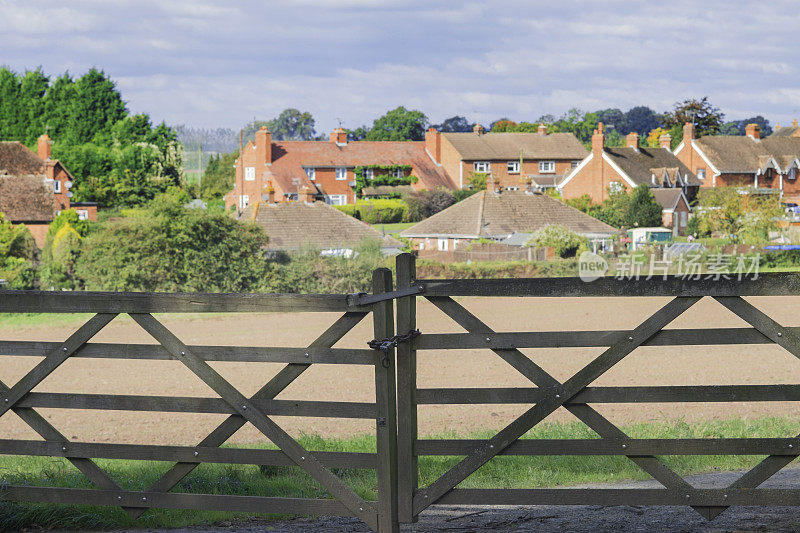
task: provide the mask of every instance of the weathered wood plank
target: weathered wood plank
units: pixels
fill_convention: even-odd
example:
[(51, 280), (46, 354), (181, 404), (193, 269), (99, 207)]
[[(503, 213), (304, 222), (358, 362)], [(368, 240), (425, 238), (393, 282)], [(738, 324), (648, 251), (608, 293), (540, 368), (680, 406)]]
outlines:
[[(188, 346), (202, 359), (206, 361), (249, 362), (272, 362), (314, 364), (348, 364), (371, 365), (375, 363), (372, 351), (368, 349), (332, 348), (311, 347), (307, 348), (277, 347), (209, 346), (193, 346)], [(160, 360), (172, 360), (173, 358), (166, 349), (159, 345), (143, 344), (87, 343), (73, 353), (70, 357), (91, 358)], [(0, 341), (0, 356), (31, 356), (44, 357), (51, 351), (61, 347), (62, 343), (30, 341)]]
[[(417, 514), (451, 490), (503, 449), (509, 445), (620, 361), (637, 347), (691, 307), (700, 298), (675, 298), (656, 312), (631, 332), (627, 339), (610, 347), (575, 374), (545, 399), (528, 410), (489, 440), (487, 445), (474, 451), (429, 486), (419, 491), (414, 499), (414, 509)], [(673, 474), (676, 481), (681, 479)]]
[[(577, 394), (566, 405), (604, 403), (660, 403), (746, 402), (800, 401), (800, 385), (713, 385), (711, 386), (643, 386), (621, 387), (588, 387)], [(545, 392), (538, 388), (428, 388), (416, 390), (418, 405), (458, 404), (535, 404)]]
[[(376, 506), (378, 513), (378, 532), (399, 533), (398, 510), (397, 506), (398, 496), (397, 416), (396, 401), (395, 354), (392, 349), (386, 352), (376, 351), (374, 357), (381, 362), (375, 365), (375, 386), (377, 411), (378, 417), (376, 421), (378, 502)], [(373, 306), (373, 333), (375, 339), (385, 339), (394, 336), (394, 304), (392, 300), (382, 300)], [(386, 268), (380, 268), (373, 271), (372, 285), (374, 297), (392, 291), (392, 272)]]
[[(600, 439), (520, 439), (511, 444), (497, 455), (542, 456), (565, 455), (634, 455), (638, 456), (671, 455), (765, 455), (796, 456), (800, 445), (800, 438), (738, 438), (734, 439), (628, 439), (622, 440)], [(419, 455), (454, 456), (464, 456), (472, 453), (475, 449), (488, 444), (488, 440), (460, 439), (421, 439), (416, 441), (416, 450)]]
[(53, 313), (166, 313), (250, 312), (321, 312), (370, 310), (366, 308), (353, 307), (349, 304), (348, 295), (301, 294), (177, 293), (115, 292), (30, 291), (0, 291), (0, 312)]
[(673, 276), (634, 280), (605, 277), (587, 283), (578, 278), (567, 277), (561, 278), (458, 279), (452, 280), (420, 280), (415, 284), (423, 286), (425, 296), (483, 296), (506, 297), (568, 297), (585, 296), (610, 297), (657, 296), (684, 297), (723, 296), (783, 296), (800, 294), (800, 276), (796, 273), (767, 273), (758, 275), (757, 279), (687, 279)]
[[(399, 344), (396, 350), (397, 366), (398, 457), (398, 515), (400, 523), (412, 523), (415, 519), (413, 512), (413, 493), (419, 487), (418, 474), (418, 460), (414, 445), (418, 432), (417, 407), (417, 352), (413, 342)], [(411, 331), (417, 328), (416, 317), (416, 299), (413, 295), (397, 299), (397, 330), (401, 332)], [(414, 254), (399, 254), (396, 259), (396, 272), (398, 288), (410, 287), (416, 278), (416, 263)]]
[[(268, 465), (281, 466), (297, 466), (286, 454), (278, 450), (153, 445), (70, 442), (66, 440), (54, 441), (5, 440), (0, 438), (0, 455), (18, 455), (64, 457), (70, 459), (113, 459), (159, 461), (195, 461), (207, 463)], [(370, 453), (340, 452), (328, 452), (314, 451), (315, 456), (329, 468), (347, 468), (370, 469), (376, 468), (376, 454)]]
[[(330, 348), (342, 338), (366, 316), (367, 312), (346, 312), (341, 316), (324, 332), (311, 343), (309, 347)], [(292, 363), (285, 367), (251, 397), (251, 401), (261, 399), (273, 399), (307, 369), (311, 366), (310, 364)], [(221, 446), (246, 423), (246, 419), (237, 414), (230, 416), (198, 444), (207, 447)], [(199, 462), (181, 462), (176, 464), (155, 482), (148, 490), (156, 492), (168, 492), (178, 484), (181, 480), (198, 466)]]
[[(624, 339), (631, 332), (623, 330), (615, 331), (569, 331), (547, 332), (495, 332), (490, 335), (471, 333), (437, 334), (422, 334), (414, 340), (415, 348), (419, 350), (509, 349), (526, 348), (607, 347)], [(771, 340), (754, 328), (712, 328), (707, 329), (664, 329), (642, 345), (644, 346), (736, 345), (741, 344), (773, 344)], [(791, 328), (796, 332), (800, 336), (800, 328)]]
[(318, 461), (313, 454), (304, 448), (271, 419), (257, 409), (254, 404), (205, 362), (193, 355), (187, 346), (151, 315), (132, 313), (129, 315), (146, 331), (207, 385), (238, 411), (239, 415), (251, 423), (302, 468), (335, 498), (343, 503), (352, 513), (374, 529), (377, 529), (376, 510)]
[(32, 501), (53, 503), (107, 506), (132, 506), (148, 508), (186, 509), (197, 510), (213, 510), (256, 513), (294, 514), (328, 516), (353, 516), (346, 507), (336, 500), (290, 498), (179, 493), (163, 493), (114, 490), (98, 490), (52, 487), (4, 486), (0, 494), (0, 500), (7, 501), (28, 502)]
[[(224, 400), (216, 398), (123, 395), (79, 394), (67, 393), (30, 393), (16, 404), (21, 407), (112, 410), (155, 412), (198, 413), (233, 414), (237, 412)], [(376, 407), (375, 403), (359, 402), (342, 402), (287, 400), (252, 400), (254, 404), (267, 414), (285, 416), (372, 419), (376, 419)]]
[(731, 505), (754, 506), (793, 506), (800, 505), (800, 492), (795, 489), (691, 489), (686, 491), (665, 489), (455, 489), (441, 499), (439, 503), (443, 504), (474, 505), (600, 505), (605, 506), (628, 505), (713, 506)]

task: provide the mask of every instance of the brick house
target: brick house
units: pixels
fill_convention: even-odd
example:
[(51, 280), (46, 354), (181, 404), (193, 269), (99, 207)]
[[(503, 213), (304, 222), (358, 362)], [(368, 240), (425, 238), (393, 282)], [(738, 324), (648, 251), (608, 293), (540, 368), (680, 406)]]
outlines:
[(762, 139), (758, 125), (748, 123), (745, 136), (727, 136), (723, 135), (695, 138), (695, 128), (690, 122), (684, 126), (682, 143), (675, 149), (675, 155), (696, 174), (701, 183), (701, 188), (724, 186), (752, 187), (779, 191), (785, 200), (796, 201), (800, 200), (800, 186), (798, 178), (800, 174), (800, 133), (793, 129), (783, 128), (778, 129), (779, 134), (774, 134)]
[(63, 210), (74, 208), (83, 219), (97, 220), (97, 203), (71, 203), (72, 194), (69, 190), (74, 180), (69, 172), (60, 161), (51, 158), (51, 141), (47, 135), (42, 135), (37, 141), (37, 154), (18, 142), (0, 142), (0, 209), (12, 223), (24, 223), (31, 231), (39, 247), (43, 246), (48, 227), (58, 213)]
[(660, 148), (639, 147), (639, 135), (633, 132), (626, 136), (626, 147), (604, 147), (605, 139), (602, 122), (592, 135), (592, 152), (567, 176), (557, 185), (564, 199), (577, 198), (587, 193), (597, 204), (608, 198), (610, 189), (618, 188), (622, 190), (630, 191), (640, 184), (645, 184), (653, 188), (679, 188), (691, 202), (700, 183), (695, 174), (670, 151), (670, 135), (662, 135), (659, 140)]
[[(355, 167), (375, 165), (402, 168), (391, 169), (401, 178), (415, 177), (416, 181), (405, 184), (416, 190), (456, 187), (443, 169), (434, 163), (425, 150), (425, 143), (412, 141), (394, 142), (348, 141), (346, 132), (339, 127), (331, 134), (329, 141), (273, 141), (269, 130), (263, 127), (255, 133), (255, 140), (247, 143), (235, 163), (236, 173), (234, 189), (225, 196), (226, 207), (235, 206), (240, 212), (250, 204), (264, 199), (268, 187), (273, 188), (276, 202), (297, 200), (304, 190), (310, 190), (315, 198), (336, 206), (355, 203)], [(364, 169), (366, 184), (380, 173), (379, 169)]]
[(782, 137), (786, 136), (791, 137), (800, 137), (800, 125), (797, 118), (792, 120), (791, 126), (782, 127), (778, 123), (770, 136), (771, 137), (773, 136), (778, 137)]
[(526, 234), (551, 224), (563, 225), (575, 233), (592, 238), (607, 239), (616, 234), (618, 230), (560, 201), (545, 194), (526, 191), (511, 191), (493, 192), (486, 190), (473, 195), (400, 232), (400, 236), (411, 240), (422, 257), (429, 251), (447, 252), (466, 249), (473, 243), (487, 240), (500, 242), (515, 234)]
[(432, 128), (427, 131), (425, 142), (427, 152), (436, 163), (444, 169), (458, 188), (468, 188), (471, 173), (484, 173), (489, 175), (489, 184), (493, 183), (495, 189), (522, 190), (530, 184), (542, 188), (552, 187), (587, 155), (587, 150), (572, 133), (547, 133), (545, 124), (541, 124), (537, 133), (487, 133), (481, 125), (477, 124), (472, 132), (453, 132), (441, 133)]
[(673, 235), (685, 235), (691, 209), (689, 201), (686, 196), (680, 188), (674, 187), (672, 188), (655, 188), (651, 189), (655, 199), (662, 207), (662, 226), (673, 230)]
[(247, 206), (241, 214), (240, 220), (254, 222), (264, 229), (269, 238), (266, 250), (274, 252), (281, 251), (296, 251), (309, 247), (338, 253), (349, 257), (356, 246), (364, 240), (379, 241), (385, 254), (398, 254), (405, 244), (389, 236), (384, 236), (369, 225), (348, 215), (325, 203), (314, 200), (314, 194), (309, 188), (298, 201), (275, 203), (276, 195), (274, 191), (268, 193), (266, 201), (258, 201)]

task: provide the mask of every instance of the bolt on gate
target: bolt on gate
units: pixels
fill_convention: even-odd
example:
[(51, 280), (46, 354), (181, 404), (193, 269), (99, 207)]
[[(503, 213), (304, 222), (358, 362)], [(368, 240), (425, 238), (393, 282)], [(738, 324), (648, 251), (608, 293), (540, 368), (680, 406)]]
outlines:
[[(421, 326), (422, 333), (410, 343), (397, 345), (398, 411), (399, 516), (401, 523), (412, 523), (421, 512), (435, 504), (516, 505), (689, 505), (709, 521), (733, 505), (765, 506), (800, 505), (800, 490), (756, 488), (799, 456), (800, 435), (793, 438), (637, 439), (631, 438), (590, 404), (650, 402), (767, 402), (800, 400), (800, 385), (663, 386), (591, 387), (592, 383), (639, 346), (689, 346), (776, 343), (800, 359), (800, 328), (784, 328), (742, 297), (800, 295), (800, 277), (796, 274), (768, 274), (752, 279), (681, 279), (673, 277), (636, 280), (599, 279), (588, 283), (578, 278), (416, 280), (414, 256), (402, 255), (397, 258), (397, 291), (410, 291), (397, 302), (397, 331), (416, 330), (417, 298), (424, 297), (467, 332), (440, 334)], [(661, 296), (673, 298), (631, 331), (496, 332), (453, 297), (546, 297), (550, 298), (599, 297)], [(663, 485), (663, 489), (461, 489), (458, 485), (497, 455), (616, 455), (626, 457)], [(416, 379), (418, 350), (456, 351), (469, 349), (489, 349), (532, 383), (529, 388), (418, 388)], [(418, 435), (417, 406), (444, 404), (523, 404), (532, 406), (489, 440), (455, 440), (423, 439)], [(726, 488), (696, 489), (656, 457), (660, 455), (766, 455), (766, 459)], [(560, 382), (520, 350), (526, 348), (572, 348), (597, 347), (606, 349), (568, 380)], [(753, 328), (693, 329), (663, 329), (703, 297), (714, 298)], [(561, 406), (599, 435), (599, 439), (526, 439), (521, 437)], [(429, 455), (459, 456), (464, 458), (427, 487), (418, 487), (418, 457)]]
[[(36, 291), (0, 291), (0, 313), (97, 313), (64, 342), (0, 341), (0, 355), (44, 357), (30, 372), (10, 387), (0, 381), (0, 416), (12, 410), (45, 440), (39, 441), (0, 439), (0, 455), (64, 456), (98, 488), (94, 489), (2, 485), (0, 500), (119, 506), (135, 518), (151, 507), (270, 513), (358, 517), (374, 531), (397, 532), (396, 427), (394, 354), (387, 358), (384, 351), (365, 349), (337, 349), (332, 346), (371, 313), (376, 339), (393, 337), (393, 300), (355, 295), (284, 295), (42, 292)], [(171, 359), (179, 361), (220, 396), (216, 398), (45, 393), (31, 391), (69, 358), (102, 358), (160, 360)], [(227, 418), (195, 447), (72, 442), (35, 409), (56, 408), (229, 414)], [(300, 312), (340, 312), (342, 316), (306, 347), (187, 346), (151, 313), (268, 312), (291, 313)], [(182, 493), (170, 491), (203, 462), (211, 463), (300, 466), (334, 498), (322, 499)], [(271, 419), (271, 415), (376, 419), (377, 454), (308, 451)], [(275, 397), (315, 363), (374, 366), (376, 403), (280, 400)], [(92, 460), (100, 458), (175, 462), (173, 466), (146, 491), (126, 490)], [(278, 362), (286, 365), (251, 397), (245, 396), (208, 364), (213, 361), (246, 362)], [(129, 314), (158, 344), (118, 344), (89, 341), (119, 314)], [(332, 472), (331, 468), (377, 469), (378, 501), (365, 501)], [(220, 448), (247, 421), (264, 434), (279, 450)], [(379, 268), (373, 275), (373, 294), (392, 291), (391, 271)]]

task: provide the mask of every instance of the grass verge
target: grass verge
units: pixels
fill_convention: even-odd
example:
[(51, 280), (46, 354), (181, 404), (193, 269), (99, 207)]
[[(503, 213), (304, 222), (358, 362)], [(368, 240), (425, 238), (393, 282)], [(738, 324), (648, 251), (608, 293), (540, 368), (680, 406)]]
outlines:
[[(508, 457), (494, 458), (462, 483), (460, 487), (481, 488), (535, 488), (644, 479), (650, 477), (625, 457), (581, 456), (547, 457)], [(133, 522), (121, 509), (86, 506), (0, 502), (0, 531), (33, 528), (97, 529), (127, 527), (178, 527), (234, 520), (252, 516), (225, 512), (152, 509)], [(261, 495), (326, 499), (327, 493), (299, 468), (202, 464), (178, 485), (176, 492), (245, 495)], [(800, 421), (784, 418), (761, 418), (750, 420), (714, 421), (690, 424), (680, 421), (656, 423), (641, 423), (625, 427), (626, 433), (635, 438), (693, 438), (788, 437), (800, 434)], [(93, 488), (83, 475), (62, 458), (0, 456), (0, 495), (5, 484), (87, 488)], [(98, 460), (99, 464), (127, 490), (144, 490), (170, 467), (171, 463), (142, 461)], [(758, 456), (668, 456), (663, 458), (666, 464), (680, 475), (750, 468), (764, 457)], [(314, 436), (303, 436), (299, 440), (306, 449), (327, 451), (375, 452), (375, 437), (363, 436), (345, 440), (329, 440)], [(576, 422), (542, 424), (527, 434), (525, 438), (598, 438), (591, 430)], [(376, 499), (376, 474), (370, 470), (340, 469), (335, 472), (363, 498)], [(426, 486), (459, 461), (460, 457), (420, 457), (420, 482)], [(470, 438), (491, 437), (491, 432), (471, 434)], [(442, 434), (438, 438), (459, 438), (452, 434)], [(268, 448), (272, 446), (263, 444), (249, 447)]]

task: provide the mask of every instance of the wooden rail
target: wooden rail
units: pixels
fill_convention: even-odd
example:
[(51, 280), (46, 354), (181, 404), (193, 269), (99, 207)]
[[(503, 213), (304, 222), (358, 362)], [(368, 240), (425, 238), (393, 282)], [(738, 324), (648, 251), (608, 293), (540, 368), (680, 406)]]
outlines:
[[(18, 455), (63, 457), (83, 472), (95, 484), (95, 489), (4, 485), (0, 493), (1, 500), (120, 506), (135, 518), (153, 507), (291, 514), (356, 516), (375, 531), (398, 532), (397, 509), (396, 411), (394, 392), (395, 374), (393, 353), (388, 357), (374, 350), (332, 348), (336, 343), (371, 313), (375, 333), (380, 339), (392, 335), (394, 316), (392, 299), (379, 299), (371, 305), (354, 305), (353, 295), (258, 295), (0, 291), (0, 312), (51, 313), (95, 313), (90, 319), (64, 342), (0, 341), (0, 356), (29, 356), (43, 358), (31, 371), (11, 387), (0, 381), (0, 416), (11, 410), (43, 437), (43, 441), (2, 439), (0, 434), (0, 455)], [(34, 388), (69, 358), (178, 360), (218, 394), (217, 398), (33, 392)], [(226, 414), (226, 420), (195, 446), (136, 445), (112, 443), (72, 442), (36, 411), (44, 408)], [(151, 313), (208, 313), (212, 312), (236, 313), (249, 312), (336, 312), (339, 318), (313, 342), (304, 347), (202, 346), (184, 344)], [(221, 495), (172, 492), (175, 486), (201, 463), (299, 466), (321, 485), (333, 499), (284, 498), (267, 495)], [(322, 452), (305, 449), (270, 418), (280, 416), (374, 419), (377, 436), (377, 453)], [(298, 401), (276, 397), (313, 364), (369, 365), (375, 368), (375, 402)], [(174, 466), (146, 491), (127, 491), (94, 462), (95, 458), (174, 462)], [(207, 363), (212, 361), (285, 363), (284, 368), (251, 397), (246, 397)], [(126, 313), (158, 343), (154, 344), (130, 344), (89, 342), (109, 323), (121, 313)], [(330, 470), (336, 468), (376, 469), (379, 482), (377, 501), (365, 501)], [(248, 421), (279, 448), (275, 450), (223, 448), (219, 447)], [(382, 268), (374, 273), (374, 296), (392, 291), (391, 272)]]
[[(688, 505), (710, 520), (732, 505), (800, 505), (798, 491), (756, 488), (800, 454), (800, 435), (792, 438), (633, 439), (595, 410), (590, 404), (666, 402), (755, 402), (800, 401), (800, 384), (765, 385), (593, 387), (589, 385), (640, 346), (692, 346), (748, 344), (777, 344), (800, 358), (800, 329), (781, 326), (741, 297), (800, 295), (800, 275), (794, 273), (711, 279), (684, 279), (672, 276), (649, 279), (625, 279), (603, 278), (587, 283), (578, 278), (416, 280), (414, 258), (404, 254), (397, 259), (398, 287), (417, 287), (420, 294), (400, 297), (397, 306), (398, 331), (416, 328), (416, 301), (423, 296), (462, 327), (466, 333), (437, 333), (423, 327), (421, 335), (397, 350), (398, 398), (399, 517), (402, 523), (414, 522), (418, 514), (433, 504), (533, 505)], [(632, 330), (601, 331), (496, 332), (466, 309), (464, 302), (453, 300), (458, 296), (487, 297), (668, 297), (663, 307)], [(458, 489), (459, 484), (483, 465), (499, 455), (615, 455), (627, 457), (663, 485), (664, 489)], [(490, 350), (531, 382), (531, 387), (495, 388), (418, 388), (416, 381), (417, 350), (437, 350), (442, 361), (457, 350)], [(423, 439), (418, 437), (417, 406), (446, 404), (524, 404), (531, 407), (491, 438), (483, 440), (457, 439)], [(661, 455), (763, 455), (768, 457), (729, 487), (717, 489), (695, 489), (657, 458)], [(569, 379), (561, 383), (519, 349), (527, 348), (570, 348), (601, 347), (604, 351)], [(712, 297), (749, 324), (749, 328), (663, 329), (703, 297)], [(527, 439), (522, 436), (561, 406), (598, 434), (598, 439)], [(427, 455), (459, 456), (463, 459), (427, 487), (418, 486), (418, 457)], [(670, 357), (650, 349), (648, 357)]]

